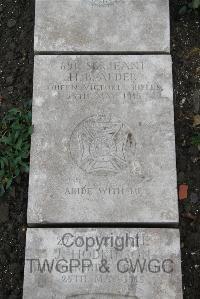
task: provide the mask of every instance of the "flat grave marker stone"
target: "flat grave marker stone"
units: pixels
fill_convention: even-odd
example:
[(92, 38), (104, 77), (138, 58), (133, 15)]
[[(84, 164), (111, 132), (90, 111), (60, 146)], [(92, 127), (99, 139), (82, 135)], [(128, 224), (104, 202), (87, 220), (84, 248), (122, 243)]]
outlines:
[(163, 229), (155, 228), (151, 229), (131, 228), (78, 228), (71, 229), (61, 228), (35, 228), (27, 230), (26, 259), (25, 264), (24, 287), (23, 299), (30, 299), (34, 298), (41, 299), (47, 298), (56, 299), (123, 299), (127, 298), (138, 299), (147, 299), (151, 298), (158, 299), (182, 299), (181, 280), (181, 267), (179, 237), (179, 231), (174, 229)]
[(171, 56), (115, 56), (62, 56), (35, 56), (33, 108), (33, 118), (34, 132), (32, 136), (28, 215), (28, 224), (47, 223), (131, 222), (138, 223), (178, 223), (178, 218), (174, 131), (173, 97), (172, 86)]
[(170, 49), (169, 8), (169, 0), (80, 0), (36, 0), (35, 27), (35, 52), (107, 52), (165, 52), (169, 53)]

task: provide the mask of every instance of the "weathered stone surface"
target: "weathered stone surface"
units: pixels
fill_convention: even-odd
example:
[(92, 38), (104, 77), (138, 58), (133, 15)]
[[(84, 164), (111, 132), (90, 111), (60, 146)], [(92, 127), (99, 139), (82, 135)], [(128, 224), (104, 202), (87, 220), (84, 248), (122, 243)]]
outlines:
[(126, 51), (135, 52), (139, 51), (146, 52), (170, 52), (169, 7), (168, 0), (79, 0), (36, 0), (35, 37), (35, 51), (65, 51), (69, 52), (84, 51), (95, 51), (99, 52), (104, 51)]
[(173, 103), (171, 60), (170, 56), (115, 56), (60, 56), (39, 56), (35, 58), (33, 113), (34, 133), (32, 137), (30, 184), (29, 190), (28, 223), (110, 222), (178, 223), (175, 159)]
[(61, 228), (35, 229), (28, 229), (27, 237), (25, 270), (24, 287), (24, 299), (30, 299), (34, 298), (41, 299), (47, 298), (56, 299), (76, 298), (81, 299), (122, 299), (126, 298), (139, 299), (182, 299), (181, 284), (181, 276), (180, 243), (178, 230), (172, 229), (159, 229), (123, 228), (119, 229), (113, 228), (77, 228), (71, 229)]

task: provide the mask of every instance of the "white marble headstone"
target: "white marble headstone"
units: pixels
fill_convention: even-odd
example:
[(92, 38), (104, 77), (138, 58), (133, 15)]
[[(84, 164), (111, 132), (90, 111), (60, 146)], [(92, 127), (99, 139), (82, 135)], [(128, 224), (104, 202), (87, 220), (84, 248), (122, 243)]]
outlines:
[(111, 228), (95, 228), (91, 229), (87, 228), (76, 228), (72, 229), (60, 228), (39, 229), (35, 228), (33, 229), (28, 229), (27, 236), (26, 255), (24, 279), (24, 290), (23, 299), (30, 299), (34, 298), (41, 299), (126, 299), (182, 299), (181, 280), (180, 239), (178, 230), (171, 229)]
[(43, 223), (111, 222), (152, 223), (178, 223), (174, 130), (172, 79), (171, 60), (170, 56), (117, 56), (64, 56), (35, 56), (33, 108), (33, 118), (34, 132), (32, 136), (30, 182), (29, 190), (28, 219), (28, 224)]
[(35, 27), (35, 52), (42, 52), (104, 52), (108, 51), (115, 52), (170, 52), (169, 0), (73, 0), (36, 0)]

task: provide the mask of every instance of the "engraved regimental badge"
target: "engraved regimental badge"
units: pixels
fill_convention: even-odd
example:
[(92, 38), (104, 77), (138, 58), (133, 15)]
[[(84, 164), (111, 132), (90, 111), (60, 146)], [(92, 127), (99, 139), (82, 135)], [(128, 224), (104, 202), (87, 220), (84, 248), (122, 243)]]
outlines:
[(108, 6), (113, 5), (117, 3), (121, 2), (121, 0), (89, 0), (90, 3), (95, 6)]
[(107, 115), (103, 114), (101, 115), (94, 115), (84, 120), (78, 124), (72, 133), (70, 140), (70, 151), (72, 158), (80, 168), (88, 173), (91, 173), (99, 175), (115, 174), (125, 169), (133, 159), (136, 144), (131, 131), (129, 127), (120, 120), (111, 114)]

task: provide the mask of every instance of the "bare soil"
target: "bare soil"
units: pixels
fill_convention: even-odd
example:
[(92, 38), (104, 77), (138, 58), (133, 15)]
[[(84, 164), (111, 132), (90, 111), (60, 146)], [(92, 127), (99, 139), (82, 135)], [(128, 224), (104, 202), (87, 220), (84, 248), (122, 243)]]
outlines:
[[(177, 12), (185, 0), (170, 0), (171, 20), (171, 45), (173, 61), (175, 119), (177, 166), (178, 185), (187, 184), (189, 188), (187, 199), (179, 201), (183, 280), (184, 299), (195, 299), (200, 298), (200, 151), (200, 147), (191, 143), (192, 138), (200, 129), (193, 119), (200, 113), (200, 14), (194, 12), (180, 16)], [(21, 106), (32, 99), (33, 53), (34, 7), (34, 0), (0, 0), (0, 117), (10, 108), (14, 106)], [(28, 175), (17, 179), (12, 193), (0, 199), (0, 299), (21, 299), (22, 295), (26, 225)]]

